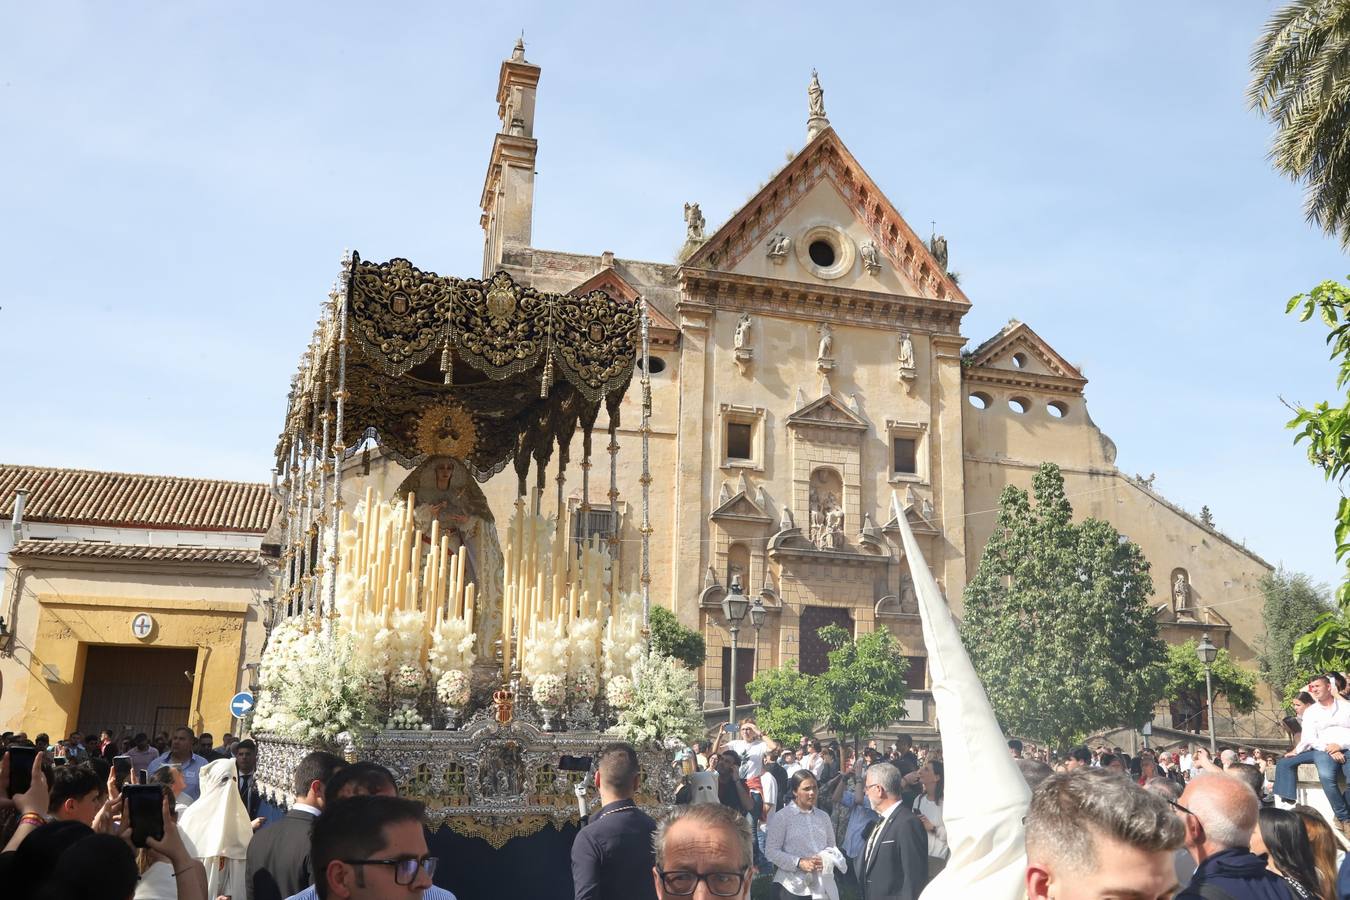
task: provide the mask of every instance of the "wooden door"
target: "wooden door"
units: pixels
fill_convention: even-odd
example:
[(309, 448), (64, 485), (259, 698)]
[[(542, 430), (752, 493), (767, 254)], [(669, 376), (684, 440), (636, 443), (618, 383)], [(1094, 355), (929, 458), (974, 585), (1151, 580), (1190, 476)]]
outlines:
[(190, 676), (195, 672), (197, 651), (192, 649), (164, 649), (147, 647), (91, 645), (87, 649), (86, 663), (78, 719), (81, 732), (97, 734), (103, 727), (115, 730), (125, 728), (133, 734), (142, 731), (150, 735), (188, 724), (193, 684)]
[(799, 670), (805, 674), (821, 674), (828, 669), (828, 653), (832, 648), (819, 637), (818, 630), (833, 623), (845, 629), (850, 635), (854, 635), (854, 626), (849, 610), (836, 607), (819, 607), (809, 606), (803, 608), (800, 620), (800, 647)]

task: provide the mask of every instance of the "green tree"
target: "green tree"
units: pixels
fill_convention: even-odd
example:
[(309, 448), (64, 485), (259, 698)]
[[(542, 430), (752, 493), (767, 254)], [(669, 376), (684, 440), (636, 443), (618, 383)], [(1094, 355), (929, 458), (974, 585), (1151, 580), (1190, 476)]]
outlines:
[(878, 629), (853, 639), (845, 629), (837, 625), (829, 625), (819, 630), (819, 637), (833, 648), (828, 654), (829, 668), (816, 678), (820, 700), (823, 704), (819, 717), (827, 729), (840, 736), (851, 738), (856, 748), (860, 738), (899, 720), (904, 713), (907, 690), (905, 679), (908, 664), (890, 633), (884, 629)]
[(701, 634), (680, 624), (672, 611), (662, 606), (654, 604), (651, 609), (649, 617), (650, 637), (650, 647), (653, 652), (676, 659), (689, 669), (696, 669), (704, 664), (706, 653), (705, 640)]
[(795, 745), (802, 736), (812, 737), (822, 706), (818, 684), (815, 679), (798, 671), (796, 661), (789, 660), (779, 667), (763, 671), (745, 686), (748, 694), (758, 705), (757, 724), (763, 732), (781, 743)]
[(966, 589), (962, 636), (1004, 729), (1064, 748), (1093, 730), (1143, 723), (1165, 691), (1167, 654), (1147, 599), (1152, 592), (1148, 564), (1139, 548), (1107, 523), (1088, 518), (1075, 525), (1059, 467), (1044, 463), (1033, 477), (1034, 506), (1028, 492), (1009, 485), (1001, 495), (997, 520), (974, 577)]
[(1308, 219), (1350, 247), (1350, 142), (1343, 140), (1350, 128), (1350, 67), (1346, 63), (1350, 40), (1350, 3), (1345, 0), (1296, 0), (1275, 13), (1266, 26), (1251, 56), (1252, 79), (1247, 95), (1252, 105), (1277, 126), (1270, 157), (1277, 170), (1306, 185), (1305, 211)]
[[(1192, 639), (1183, 644), (1167, 646), (1167, 675), (1166, 698), (1191, 709), (1203, 709), (1206, 704), (1206, 682), (1205, 669), (1196, 652), (1197, 642)], [(1220, 649), (1211, 668), (1211, 679), (1215, 697), (1223, 696), (1234, 711), (1240, 713), (1251, 713), (1258, 704), (1256, 692), (1257, 675), (1235, 663), (1227, 649)]]
[(1263, 610), (1265, 633), (1260, 645), (1259, 660), (1261, 678), (1280, 695), (1284, 696), (1293, 684), (1304, 684), (1316, 670), (1295, 662), (1293, 648), (1300, 637), (1314, 630), (1321, 615), (1333, 611), (1323, 592), (1305, 575), (1281, 569), (1262, 578), (1260, 586), (1265, 599)]

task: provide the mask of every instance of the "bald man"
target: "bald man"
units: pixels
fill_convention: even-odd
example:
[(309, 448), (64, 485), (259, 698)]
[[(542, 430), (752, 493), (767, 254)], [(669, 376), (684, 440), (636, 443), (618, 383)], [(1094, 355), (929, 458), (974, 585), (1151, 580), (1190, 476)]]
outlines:
[[(1292, 896), (1284, 880), (1267, 869), (1265, 860), (1250, 851), (1250, 839), (1257, 822), (1259, 802), (1250, 787), (1239, 779), (1220, 774), (1203, 774), (1192, 780), (1174, 806), (1185, 827), (1185, 846), (1197, 864), (1195, 875), (1187, 888), (1177, 896), (1177, 900), (1197, 900), (1210, 895), (1226, 895), (1237, 900), (1254, 898), (1275, 900)], [(1212, 890), (1201, 893), (1208, 885)]]

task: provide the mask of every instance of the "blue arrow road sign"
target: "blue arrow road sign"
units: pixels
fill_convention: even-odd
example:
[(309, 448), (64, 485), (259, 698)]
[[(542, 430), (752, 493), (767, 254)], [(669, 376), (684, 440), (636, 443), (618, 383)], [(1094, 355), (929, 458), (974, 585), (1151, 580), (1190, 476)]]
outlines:
[(232, 699), (230, 703), (230, 710), (233, 717), (240, 718), (245, 717), (254, 707), (254, 698), (251, 693), (244, 691), (236, 694)]

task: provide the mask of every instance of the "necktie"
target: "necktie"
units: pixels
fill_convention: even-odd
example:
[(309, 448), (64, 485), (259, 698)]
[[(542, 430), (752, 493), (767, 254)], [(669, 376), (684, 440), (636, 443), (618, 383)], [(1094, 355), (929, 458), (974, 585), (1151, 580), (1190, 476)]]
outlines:
[(865, 849), (864, 860), (864, 866), (870, 865), (872, 858), (879, 836), (885, 825), (887, 819), (883, 818), (877, 822), (870, 835)]

